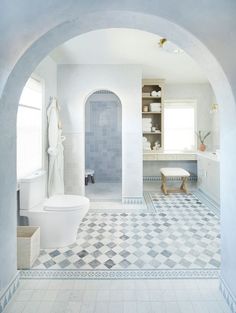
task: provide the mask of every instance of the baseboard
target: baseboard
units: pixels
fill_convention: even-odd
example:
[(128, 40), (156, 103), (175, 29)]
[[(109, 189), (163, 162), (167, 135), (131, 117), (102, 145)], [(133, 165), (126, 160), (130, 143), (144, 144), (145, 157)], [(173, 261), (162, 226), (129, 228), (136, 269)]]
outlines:
[[(143, 176), (143, 181), (146, 182), (157, 181), (161, 181), (161, 176)], [(181, 177), (167, 177), (167, 181), (181, 181)], [(196, 175), (192, 175), (187, 179), (190, 181), (197, 181), (197, 177)]]
[(122, 197), (122, 203), (125, 204), (143, 204), (143, 197)]
[(229, 306), (232, 313), (236, 313), (236, 299), (232, 294), (228, 286), (225, 281), (224, 281), (222, 277), (220, 277), (220, 290), (225, 300)]
[(0, 313), (1, 313), (5, 310), (4, 309), (11, 299), (17, 289), (19, 285), (19, 278), (20, 276), (18, 270), (16, 274), (14, 277), (8, 285), (0, 294)]
[(202, 202), (212, 211), (218, 216), (220, 216), (220, 206), (215, 200), (210, 197), (200, 189), (197, 189), (192, 193), (196, 195), (198, 199)]

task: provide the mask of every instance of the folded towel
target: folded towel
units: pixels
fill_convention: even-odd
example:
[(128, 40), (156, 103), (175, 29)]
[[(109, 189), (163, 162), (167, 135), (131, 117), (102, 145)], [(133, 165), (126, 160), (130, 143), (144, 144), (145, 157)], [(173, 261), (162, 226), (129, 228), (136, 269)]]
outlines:
[(142, 120), (144, 123), (151, 122), (152, 122), (152, 118), (142, 118)]

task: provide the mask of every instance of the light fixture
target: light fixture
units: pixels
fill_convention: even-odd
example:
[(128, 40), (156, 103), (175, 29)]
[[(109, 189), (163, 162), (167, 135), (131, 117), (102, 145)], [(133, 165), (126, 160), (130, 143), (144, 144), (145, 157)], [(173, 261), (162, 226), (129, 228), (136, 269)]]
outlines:
[(218, 104), (214, 103), (211, 105), (210, 113), (212, 114), (217, 112), (218, 110)]
[(176, 45), (172, 43), (165, 38), (161, 38), (158, 43), (160, 49), (162, 49), (164, 51), (171, 53), (180, 54), (184, 53), (184, 51), (176, 46)]
[(164, 47), (164, 45), (167, 41), (167, 39), (165, 38), (161, 38), (159, 41), (159, 47), (162, 48)]

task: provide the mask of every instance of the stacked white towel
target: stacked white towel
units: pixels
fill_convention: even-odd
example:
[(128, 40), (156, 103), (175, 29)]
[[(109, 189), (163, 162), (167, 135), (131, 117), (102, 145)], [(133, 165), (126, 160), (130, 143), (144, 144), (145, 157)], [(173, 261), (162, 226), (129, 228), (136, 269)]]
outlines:
[(143, 137), (143, 150), (147, 150), (150, 151), (151, 150), (151, 146), (150, 142), (148, 142), (146, 137)]
[(155, 103), (150, 103), (149, 108), (150, 106), (150, 111), (152, 112), (156, 112), (160, 113), (161, 111), (161, 103), (157, 103), (153, 102)]
[(142, 126), (143, 132), (149, 132), (151, 131), (152, 123), (152, 119), (150, 118), (143, 118), (142, 121)]

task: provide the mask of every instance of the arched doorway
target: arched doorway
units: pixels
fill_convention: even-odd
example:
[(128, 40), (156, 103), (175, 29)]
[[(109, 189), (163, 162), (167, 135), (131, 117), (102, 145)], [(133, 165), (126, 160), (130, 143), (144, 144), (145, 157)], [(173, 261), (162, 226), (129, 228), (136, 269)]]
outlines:
[(93, 200), (100, 199), (105, 200), (121, 200), (122, 196), (122, 114), (121, 103), (119, 99), (113, 92), (106, 90), (99, 90), (90, 95), (85, 104), (85, 169), (94, 171), (93, 176), (89, 175), (86, 183), (85, 192), (86, 196)]
[[(20, 59), (18, 54), (15, 61), (10, 64), (3, 82), (1, 101), (2, 113), (1, 117), (2, 135), (0, 140), (1, 158), (2, 156), (0, 171), (3, 183), (1, 190), (1, 198), (2, 216), (1, 221), (3, 225), (1, 229), (3, 234), (1, 246), (3, 255), (10, 256), (1, 260), (2, 286), (6, 286), (16, 271), (16, 256), (15, 229), (16, 223), (15, 212), (16, 208), (15, 191), (16, 180), (15, 161), (15, 133), (17, 104), (20, 94), (27, 79), (36, 66), (54, 47), (78, 34), (92, 30), (107, 27), (131, 27), (161, 34), (174, 42), (192, 56), (206, 72), (216, 94), (217, 100), (224, 108), (221, 112), (222, 138), (221, 169), (222, 193), (221, 202), (222, 212), (221, 216), (222, 226), (222, 247), (223, 259), (222, 274), (234, 293), (236, 292), (234, 267), (235, 261), (234, 247), (235, 243), (235, 218), (234, 214), (235, 202), (235, 186), (229, 182), (234, 181), (235, 171), (235, 146), (231, 144), (234, 142), (236, 130), (235, 125), (236, 109), (235, 102), (229, 81), (233, 76), (226, 77), (225, 73), (216, 57), (227, 53), (226, 48), (218, 54), (215, 48), (215, 56), (207, 49), (208, 39), (202, 34), (197, 32), (199, 39), (178, 25), (183, 24), (189, 31), (194, 33), (195, 25), (199, 25), (194, 19), (181, 23), (179, 16), (173, 17), (170, 13), (175, 11), (173, 7), (158, 9), (159, 3), (147, 10), (145, 2), (137, 11), (150, 12), (146, 14), (126, 11), (122, 8), (120, 12), (114, 11), (100, 11), (90, 14), (88, 9), (87, 14), (82, 13), (73, 19), (68, 11), (63, 15), (64, 21), (57, 20), (57, 11), (51, 19), (55, 18), (55, 27), (50, 24), (43, 32), (28, 40), (21, 51), (25, 51)], [(168, 16), (169, 21), (153, 14), (153, 12), (163, 12), (163, 16)], [(188, 7), (186, 15), (189, 19), (188, 11), (190, 14), (193, 7)], [(4, 166), (7, 160), (8, 167)], [(198, 7), (202, 9), (200, 2)], [(46, 14), (48, 9), (44, 8)]]

